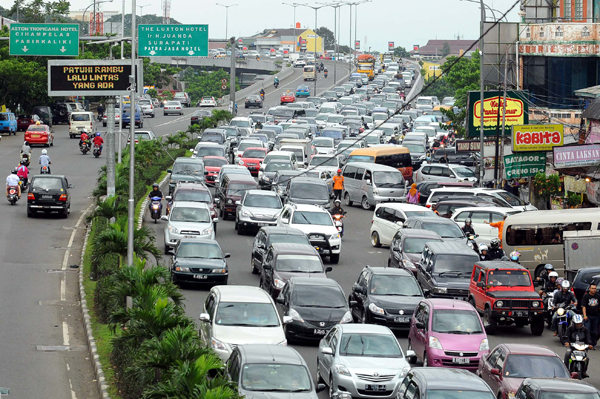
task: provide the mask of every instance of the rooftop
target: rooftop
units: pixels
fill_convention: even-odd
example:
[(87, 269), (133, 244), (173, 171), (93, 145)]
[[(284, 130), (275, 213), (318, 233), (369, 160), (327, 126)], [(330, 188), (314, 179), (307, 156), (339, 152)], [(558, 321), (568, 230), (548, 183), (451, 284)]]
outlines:
[(446, 42), (450, 47), (450, 51), (449, 55), (460, 55), (461, 51), (465, 51), (472, 45), (478, 41), (474, 40), (429, 40), (426, 45), (419, 48), (419, 53), (422, 57), (425, 56), (442, 56), (444, 47)]

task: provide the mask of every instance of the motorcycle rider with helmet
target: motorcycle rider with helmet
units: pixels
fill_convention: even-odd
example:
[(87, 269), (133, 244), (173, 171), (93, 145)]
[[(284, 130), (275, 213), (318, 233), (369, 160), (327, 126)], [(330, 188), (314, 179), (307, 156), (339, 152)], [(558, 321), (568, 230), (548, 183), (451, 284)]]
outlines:
[(544, 270), (540, 273), (539, 277), (537, 277), (537, 281), (539, 281), (543, 284), (548, 281), (550, 272), (554, 271), (554, 268), (552, 264), (547, 264), (544, 266)]
[(331, 215), (335, 215), (339, 214), (343, 216), (346, 214), (346, 213), (341, 206), (341, 200), (337, 198), (334, 201), (334, 207), (330, 210)]
[(50, 164), (52, 164), (50, 157), (47, 154), (47, 150), (43, 149), (40, 156), (39, 161), (40, 166), (41, 164), (40, 170), (40, 174), (41, 172), (43, 167), (47, 167), (49, 175), (50, 173)]
[(552, 271), (549, 275), (549, 279), (539, 292), (540, 294), (545, 293), (550, 293), (560, 289), (560, 287), (557, 281), (558, 277), (558, 273), (554, 271)]
[(31, 154), (31, 149), (30, 145), (28, 141), (25, 141), (20, 151), (21, 154), (26, 156), (27, 162), (31, 161), (30, 160)]
[(482, 243), (480, 244), (479, 245), (479, 252), (480, 260), (482, 261), (486, 261), (493, 260), (490, 255), (488, 251), (488, 246)]
[[(572, 352), (574, 350), (570, 347), (570, 343), (580, 342), (588, 346), (586, 348), (593, 348), (591, 344), (591, 336), (589, 330), (584, 325), (583, 315), (575, 314), (572, 320), (572, 324), (567, 328), (566, 335), (566, 339), (564, 344), (567, 348), (567, 350), (564, 359), (564, 363), (568, 370)], [(589, 362), (589, 356), (583, 366), (583, 374), (582, 378), (586, 378), (590, 376), (587, 373), (587, 369)]]
[(93, 144), (99, 146), (100, 154), (101, 155), (103, 147), (103, 142), (104, 142), (101, 136), (100, 132), (97, 132), (95, 136), (92, 141), (93, 141)]
[(8, 175), (6, 179), (6, 195), (8, 199), (9, 191), (9, 187), (13, 187), (17, 188), (18, 192), (18, 197), (20, 200), (21, 194), (21, 190), (19, 184), (20, 179), (17, 175), (17, 169), (15, 168), (10, 172), (12, 173)]
[(81, 132), (79, 146), (80, 150), (83, 144), (83, 143), (89, 140), (89, 138), (88, 134), (87, 129), (83, 129)]
[[(570, 291), (571, 285), (568, 280), (563, 280), (560, 285), (560, 289), (555, 292), (553, 301), (554, 303), (554, 311), (559, 304), (564, 304), (565, 307), (571, 305), (577, 305), (577, 300), (573, 292)], [(558, 327), (557, 314), (555, 311), (552, 318), (551, 328), (554, 332), (554, 336), (558, 336)]]
[(462, 228), (462, 229), (465, 234), (465, 235), (469, 236), (470, 234), (475, 235), (475, 232), (473, 227), (471, 218), (467, 218), (463, 227)]
[(512, 251), (509, 256), (510, 260), (511, 261), (515, 263), (520, 264), (519, 259), (520, 261), (520, 256), (521, 254), (517, 251)]
[(21, 160), (19, 165), (17, 169), (17, 176), (18, 176), (20, 180), (24, 182), (24, 188), (25, 188), (28, 182), (28, 175), (29, 171), (26, 165), (26, 161), (25, 160)]
[(493, 260), (500, 259), (504, 256), (506, 256), (505, 253), (501, 247), (500, 249), (500, 240), (497, 238), (493, 238), (490, 242), (490, 248), (488, 253), (492, 259)]

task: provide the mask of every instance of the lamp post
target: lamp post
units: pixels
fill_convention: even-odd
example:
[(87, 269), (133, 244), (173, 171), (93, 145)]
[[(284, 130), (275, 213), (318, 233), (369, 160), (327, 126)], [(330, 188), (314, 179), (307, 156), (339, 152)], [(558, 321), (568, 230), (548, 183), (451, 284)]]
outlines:
[(297, 34), (296, 33), (296, 7), (301, 6), (298, 4), (293, 3), (288, 3), (282, 2), (283, 5), (287, 5), (293, 7), (294, 11), (293, 12), (293, 19), (294, 19), (293, 23), (294, 37), (294, 51), (292, 52), (296, 53)]
[[(99, 1), (95, 1), (87, 6), (84, 10), (83, 14), (82, 15), (82, 23), (84, 23), (85, 19), (85, 14), (90, 7), (103, 3), (111, 2), (114, 0), (103, 0)], [(90, 23), (88, 27), (88, 34), (90, 34), (91, 23), (91, 19), (90, 18)]]
[[(313, 42), (314, 42), (314, 50), (315, 66), (315, 70), (316, 72), (317, 62), (317, 31), (318, 27), (317, 20), (317, 14), (318, 10), (327, 6), (323, 5), (315, 6), (311, 6), (304, 4), (299, 4), (295, 3), (295, 4), (310, 8), (312, 8), (315, 12), (315, 26)], [(313, 96), (317, 96), (317, 80), (315, 76), (314, 83), (314, 91)]]
[(336, 82), (337, 68), (337, 57), (339, 49), (338, 48), (338, 26), (337, 19), (338, 9), (346, 3), (335, 2), (333, 3), (316, 3), (322, 5), (326, 7), (332, 7), (334, 10), (334, 76), (334, 86)]
[[(136, 57), (136, 0), (132, 0), (131, 41), (131, 68), (130, 85), (131, 89), (130, 96), (130, 141), (129, 188), (128, 210), (127, 251), (127, 259), (129, 267), (133, 265), (134, 257), (134, 249), (133, 251), (135, 223), (134, 219), (135, 211), (135, 201), (134, 197), (135, 193), (135, 172), (134, 168), (135, 164), (135, 125), (136, 103)], [(121, 124), (123, 116), (121, 114)]]
[(139, 5), (136, 7), (140, 8), (140, 14), (141, 12), (140, 19), (140, 23), (143, 23), (143, 8), (144, 8), (150, 5), (151, 4), (147, 4), (145, 5)]
[[(496, 21), (498, 20), (496, 17), (496, 12), (502, 15), (503, 13), (502, 11), (492, 8), (488, 5), (477, 0), (459, 0), (461, 1), (465, 1), (474, 3), (482, 5), (487, 8), (491, 13), (493, 18), (495, 22)], [(508, 22), (507, 17), (505, 16), (503, 17), (506, 22)]]
[(354, 39), (354, 46), (350, 48), (355, 52), (355, 50), (357, 39), (357, 29), (358, 9), (358, 5), (368, 3), (372, 1), (373, 0), (362, 0), (364, 1), (360, 1), (353, 3), (350, 4), (350, 7), (355, 6), (355, 16), (354, 21), (355, 19)]
[(238, 6), (238, 4), (224, 5), (225, 4), (216, 3), (216, 5), (224, 7), (226, 10), (226, 31), (225, 38), (228, 39), (228, 9), (231, 7)]

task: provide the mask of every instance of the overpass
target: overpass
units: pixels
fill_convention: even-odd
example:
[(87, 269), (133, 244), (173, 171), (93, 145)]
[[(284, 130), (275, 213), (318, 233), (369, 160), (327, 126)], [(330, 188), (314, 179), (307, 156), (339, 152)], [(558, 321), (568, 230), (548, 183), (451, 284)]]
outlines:
[[(154, 63), (166, 64), (183, 69), (190, 67), (204, 69), (223, 69), (229, 72), (232, 60), (228, 57), (222, 58), (198, 57), (167, 57), (161, 56), (159, 57), (149, 57), (150, 61)], [(267, 59), (258, 61), (254, 58), (236, 59), (236, 76), (244, 73), (269, 74), (274, 71), (280, 72), (282, 68), (277, 66), (271, 59)]]

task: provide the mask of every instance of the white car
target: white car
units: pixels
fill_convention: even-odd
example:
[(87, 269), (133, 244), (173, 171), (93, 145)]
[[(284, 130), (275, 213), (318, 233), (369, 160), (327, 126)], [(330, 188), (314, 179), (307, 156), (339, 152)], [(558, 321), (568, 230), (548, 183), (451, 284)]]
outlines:
[(287, 204), (284, 208), (277, 220), (277, 225), (287, 227), (299, 229), (308, 235), (309, 240), (322, 256), (329, 256), (332, 264), (338, 264), (342, 245), (341, 237), (337, 229), (329, 212), (320, 206), (300, 204)]
[(167, 101), (164, 106), (163, 110), (164, 116), (168, 115), (173, 114), (183, 115), (183, 107), (180, 101)]
[(274, 302), (270, 295), (258, 287), (228, 285), (230, 286), (216, 286), (211, 289), (204, 305), (203, 313), (199, 317), (200, 322), (199, 333), (201, 341), (214, 351), (225, 363), (236, 346), (246, 344), (263, 344), (288, 345), (282, 324), (291, 322), (291, 317), (284, 316), (281, 322)]
[(306, 65), (306, 61), (303, 59), (298, 59), (293, 62), (293, 66), (294, 68), (299, 67), (304, 67)]
[(202, 97), (200, 104), (200, 107), (216, 107), (217, 105), (217, 103), (214, 97)]
[(151, 99), (141, 99), (137, 101), (142, 110), (144, 116), (151, 116), (153, 119), (155, 116), (155, 111), (153, 103)]
[(389, 246), (393, 238), (398, 230), (403, 227), (403, 223), (410, 217), (439, 217), (430, 209), (416, 204), (396, 203), (381, 203), (376, 205), (373, 215), (370, 229), (371, 245), (376, 246), (382, 245)]
[(500, 207), (465, 207), (456, 210), (451, 217), (460, 227), (463, 227), (466, 219), (470, 218), (472, 222), (472, 226), (475, 231), (475, 233), (480, 236), (475, 241), (488, 245), (493, 238), (498, 238), (498, 229), (489, 225), (491, 223), (502, 221), (505, 215), (509, 216), (520, 212), (514, 208)]
[(160, 218), (168, 222), (164, 230), (164, 236), (165, 254), (169, 254), (171, 249), (176, 246), (181, 239), (215, 239), (215, 234), (213, 224), (218, 222), (218, 218), (211, 218), (211, 213), (207, 204), (199, 202), (179, 201), (175, 201), (172, 206), (168, 216), (164, 215)]
[(335, 143), (333, 138), (329, 137), (317, 137), (313, 139), (313, 146), (315, 147), (317, 154), (331, 154), (335, 152)]
[(235, 117), (230, 121), (229, 125), (231, 126), (235, 126), (241, 129), (245, 129), (247, 132), (246, 136), (247, 135), (249, 135), (254, 132), (254, 122), (251, 118), (247, 117)]

